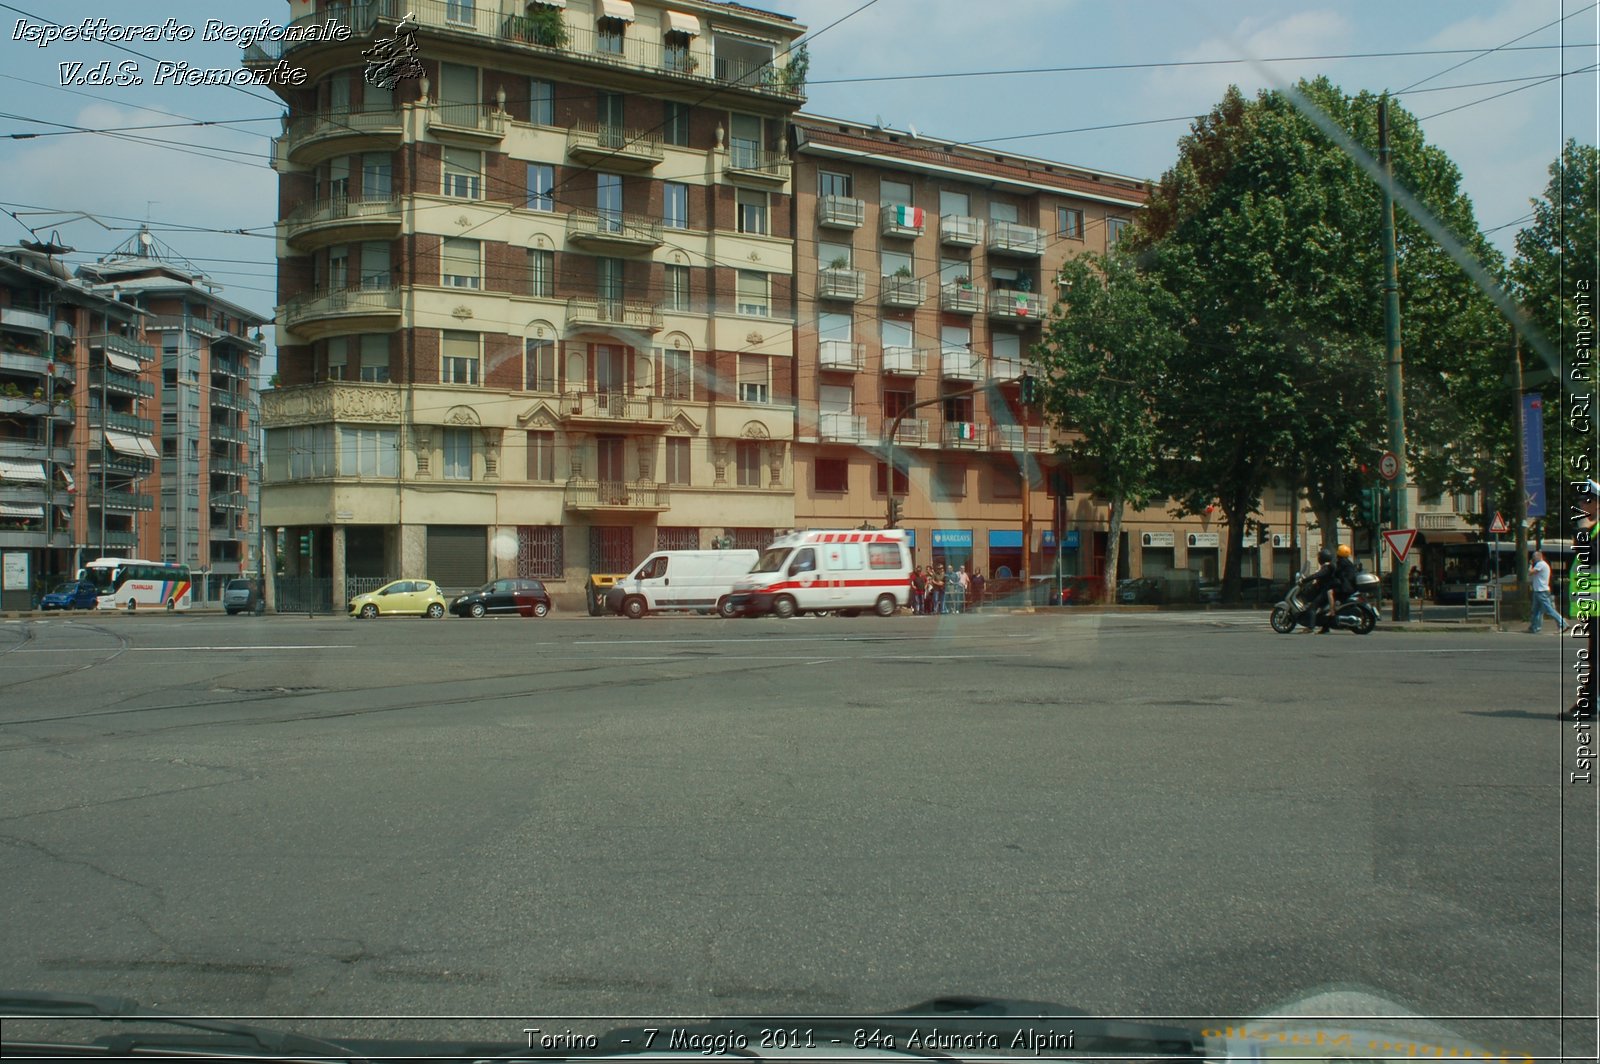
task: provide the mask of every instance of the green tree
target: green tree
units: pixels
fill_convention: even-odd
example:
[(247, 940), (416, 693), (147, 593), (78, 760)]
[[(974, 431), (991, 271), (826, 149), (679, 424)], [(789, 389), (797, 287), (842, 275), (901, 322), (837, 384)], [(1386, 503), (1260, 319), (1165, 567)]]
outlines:
[(1115, 254), (1107, 258), (1089, 254), (1066, 262), (1060, 276), (1062, 294), (1033, 354), (1043, 373), (1043, 405), (1049, 419), (1077, 434), (1070, 451), (1076, 460), (1092, 464), (1098, 493), (1110, 500), (1110, 530), (1104, 576), (1107, 601), (1113, 602), (1121, 531), (1125, 505), (1141, 511), (1157, 492), (1159, 438), (1155, 412), (1167, 380), (1167, 362), (1181, 345), (1177, 301), (1161, 287), (1139, 273), (1131, 259)]
[[(1532, 201), (1533, 221), (1516, 236), (1517, 253), (1510, 270), (1515, 295), (1534, 328), (1568, 357), (1567, 367), (1546, 367), (1524, 347), (1524, 363), (1530, 388), (1536, 386), (1545, 397), (1545, 461), (1551, 513), (1555, 514), (1555, 486), (1563, 481), (1595, 476), (1593, 417), (1572, 419), (1562, 396), (1564, 386), (1593, 396), (1593, 362), (1579, 363), (1570, 358), (1580, 326), (1580, 311), (1589, 317), (1590, 349), (1593, 345), (1593, 321), (1600, 296), (1600, 248), (1597, 244), (1597, 197), (1600, 193), (1600, 154), (1595, 147), (1568, 140), (1560, 157), (1549, 165), (1550, 180), (1543, 196)], [(1506, 435), (1515, 429), (1509, 410), (1509, 392), (1504, 392)]]
[[(1376, 155), (1378, 100), (1367, 92), (1351, 98), (1326, 79), (1300, 83), (1293, 93), (1264, 92), (1249, 101), (1234, 87), (1180, 144), (1178, 163), (1162, 178), (1128, 242), (1184, 308), (1186, 344), (1172, 368), (1175, 383), (1160, 405), (1162, 438), (1184, 442), (1187, 459), (1171, 468), (1182, 514), (1219, 502), (1229, 525), (1225, 586), (1237, 581), (1244, 530), (1266, 486), (1282, 479), (1305, 489), (1330, 541), (1339, 518), (1353, 518), (1360, 484), (1357, 467), (1373, 462), (1385, 443), (1381, 220), (1381, 189), (1370, 172), (1324, 131), (1323, 122)], [(1478, 380), (1499, 335), (1493, 306), (1415, 220), (1396, 214), (1411, 465), (1426, 488), (1473, 476), (1482, 449), (1468, 380)], [(1414, 117), (1391, 105), (1390, 136), (1396, 181), (1483, 260), (1496, 262), (1459, 187), (1459, 172), (1441, 150), (1426, 144)]]

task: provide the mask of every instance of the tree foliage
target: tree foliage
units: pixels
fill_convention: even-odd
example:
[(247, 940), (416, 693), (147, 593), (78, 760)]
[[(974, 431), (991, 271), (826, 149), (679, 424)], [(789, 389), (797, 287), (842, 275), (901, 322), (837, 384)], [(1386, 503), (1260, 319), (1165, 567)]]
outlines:
[(1168, 361), (1181, 345), (1178, 305), (1170, 293), (1140, 274), (1128, 257), (1086, 255), (1066, 263), (1060, 276), (1062, 295), (1033, 354), (1044, 375), (1043, 396), (1046, 414), (1055, 423), (1076, 429), (1073, 457), (1094, 467), (1097, 492), (1111, 501), (1111, 530), (1105, 571), (1108, 597), (1114, 587), (1122, 514), (1127, 504), (1141, 511), (1158, 491), (1157, 476), (1160, 445), (1156, 413), (1166, 385)]
[[(1162, 180), (1128, 239), (1184, 309), (1186, 342), (1171, 365), (1173, 384), (1159, 409), (1162, 435), (1192, 457), (1172, 468), (1183, 513), (1219, 502), (1230, 524), (1225, 587), (1237, 582), (1242, 535), (1268, 484), (1285, 479), (1306, 489), (1329, 534), (1337, 519), (1353, 517), (1361, 463), (1372, 464), (1386, 442), (1380, 186), (1371, 173), (1318, 127), (1329, 121), (1377, 156), (1377, 99), (1367, 92), (1351, 98), (1326, 79), (1299, 83), (1294, 93), (1264, 92), (1249, 100), (1233, 87), (1180, 143), (1178, 161)], [(1493, 306), (1416, 222), (1397, 211), (1397, 241), (1406, 365), (1407, 418), (1412, 465), (1427, 488), (1471, 477), (1483, 448), (1473, 418), (1483, 363), (1493, 358), (1497, 336)], [(1426, 143), (1413, 116), (1390, 105), (1390, 136), (1396, 180), (1481, 257), (1495, 261), (1459, 188), (1459, 173), (1444, 153)]]
[[(1533, 222), (1516, 235), (1517, 254), (1510, 267), (1515, 294), (1531, 323), (1565, 358), (1567, 366), (1543, 367), (1537, 358), (1525, 357), (1530, 381), (1541, 381), (1540, 369), (1554, 374), (1538, 386), (1546, 398), (1545, 459), (1548, 483), (1595, 475), (1593, 417), (1569, 420), (1567, 406), (1562, 400), (1563, 387), (1592, 396), (1595, 377), (1592, 358), (1582, 363), (1572, 357), (1580, 329), (1588, 329), (1588, 348), (1594, 348), (1593, 320), (1600, 291), (1600, 248), (1597, 244), (1597, 228), (1600, 224), (1600, 154), (1595, 147), (1569, 140), (1549, 168), (1550, 180), (1543, 196), (1533, 201)], [(1579, 322), (1580, 310), (1586, 310), (1589, 323)], [(1508, 416), (1505, 431), (1507, 437), (1514, 427)]]

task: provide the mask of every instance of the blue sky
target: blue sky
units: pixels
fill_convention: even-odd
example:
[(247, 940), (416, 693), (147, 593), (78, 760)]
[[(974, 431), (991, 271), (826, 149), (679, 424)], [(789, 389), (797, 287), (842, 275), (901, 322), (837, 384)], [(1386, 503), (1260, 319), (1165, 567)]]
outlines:
[[(995, 147), (1153, 179), (1171, 164), (1184, 121), (1157, 121), (1204, 113), (1231, 82), (1251, 90), (1322, 73), (1348, 90), (1397, 90), (1430, 78), (1401, 102), (1425, 120), (1427, 136), (1455, 159), (1482, 224), (1507, 253), (1565, 137), (1596, 142), (1596, 73), (1533, 81), (1596, 64), (1600, 6), (1590, 0), (1222, 0), (1201, 4), (1171, 0), (877, 0), (853, 15), (863, 0), (791, 0), (767, 4), (820, 32), (811, 47), (810, 112), (892, 125), (950, 139), (992, 141)], [(157, 234), (222, 284), (226, 297), (271, 316), (276, 180), (265, 159), (281, 108), (264, 88), (164, 86), (61, 89), (58, 63), (136, 60), (149, 76), (155, 65), (102, 44), (56, 43), (44, 48), (13, 39), (17, 10), (68, 24), (90, 17), (202, 25), (210, 17), (241, 24), (289, 17), (286, 2), (0, 0), (0, 113), (96, 129), (198, 120), (260, 119), (227, 127), (150, 129), (135, 134), (172, 142), (168, 147), (83, 134), (0, 141), (0, 204), (43, 231), (57, 229), (81, 261), (110, 250), (147, 216)], [(237, 67), (236, 45), (194, 42), (134, 45), (153, 59), (183, 60), (197, 66)], [(962, 77), (917, 77), (983, 71), (1201, 62), (1193, 65)], [(1470, 49), (1447, 54), (1275, 62), (1285, 57), (1428, 51)], [(5, 116), (0, 133), (45, 132), (58, 128)], [(11, 243), (27, 235), (15, 221), (0, 215), (0, 242)], [(255, 237), (182, 230), (186, 227), (253, 231)], [(1093, 126), (1110, 128), (1040, 137), (1033, 134)]]

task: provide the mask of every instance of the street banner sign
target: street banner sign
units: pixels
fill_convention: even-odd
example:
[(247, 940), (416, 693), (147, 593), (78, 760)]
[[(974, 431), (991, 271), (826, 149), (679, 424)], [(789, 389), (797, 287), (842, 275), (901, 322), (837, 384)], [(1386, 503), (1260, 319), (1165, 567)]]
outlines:
[(1384, 532), (1383, 537), (1390, 550), (1395, 556), (1397, 563), (1405, 562), (1417, 534), (1417, 529), (1397, 529)]
[(1509, 533), (1509, 527), (1501, 514), (1497, 511), (1494, 515), (1493, 519), (1488, 530), (1493, 534), (1498, 535)]
[(1546, 516), (1546, 484), (1545, 480), (1542, 396), (1537, 393), (1524, 394), (1521, 410), (1522, 456), (1526, 502), (1526, 517), (1533, 518)]
[(1399, 459), (1393, 451), (1385, 451), (1379, 460), (1379, 473), (1386, 480), (1395, 480), (1400, 470)]

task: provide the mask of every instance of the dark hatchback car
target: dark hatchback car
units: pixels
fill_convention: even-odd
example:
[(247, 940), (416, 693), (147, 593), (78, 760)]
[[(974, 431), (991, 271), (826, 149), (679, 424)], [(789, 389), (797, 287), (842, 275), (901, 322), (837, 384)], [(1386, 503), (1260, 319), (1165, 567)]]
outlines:
[(505, 578), (492, 581), (480, 588), (457, 597), (450, 605), (451, 612), (460, 617), (482, 617), (486, 615), (515, 613), (525, 617), (545, 617), (551, 610), (551, 599), (545, 586), (538, 580), (514, 578)]
[(44, 595), (40, 601), (40, 610), (60, 610), (95, 609), (97, 602), (98, 594), (93, 584), (83, 581), (74, 581), (61, 584), (55, 590)]

